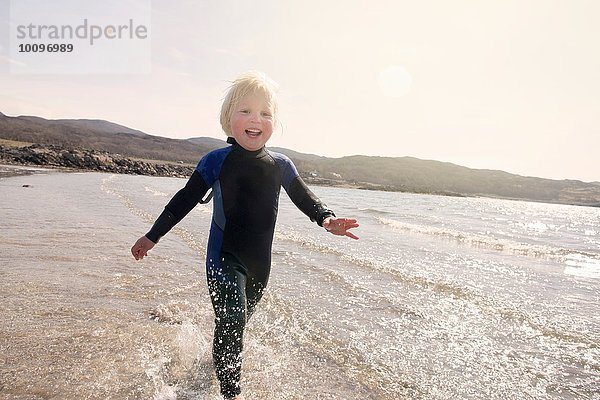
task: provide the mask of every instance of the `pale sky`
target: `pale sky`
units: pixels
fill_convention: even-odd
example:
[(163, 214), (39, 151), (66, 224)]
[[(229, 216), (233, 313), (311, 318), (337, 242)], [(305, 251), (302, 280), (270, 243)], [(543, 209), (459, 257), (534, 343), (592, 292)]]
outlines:
[(221, 101), (230, 80), (246, 70), (262, 70), (278, 83), (282, 126), (268, 144), (331, 157), (357, 154), (387, 156), (406, 156), (450, 162), (473, 168), (498, 169), (521, 175), (600, 182), (600, 1), (503, 0), (359, 1), (288, 0), (230, 1), (153, 0), (151, 11), (151, 74), (107, 74), (19, 75), (10, 72), (9, 14), (10, 0), (0, 0), (0, 111), (8, 115), (34, 115), (52, 119), (67, 118), (104, 119), (152, 134), (175, 138), (202, 136), (225, 138), (217, 119)]

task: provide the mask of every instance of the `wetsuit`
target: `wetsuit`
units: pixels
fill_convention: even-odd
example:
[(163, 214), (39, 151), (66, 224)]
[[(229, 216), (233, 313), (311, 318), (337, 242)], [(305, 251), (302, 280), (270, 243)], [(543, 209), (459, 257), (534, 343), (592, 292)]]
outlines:
[(232, 146), (212, 151), (202, 158), (186, 185), (173, 197), (146, 236), (155, 243), (199, 203), (210, 187), (213, 195), (213, 214), (206, 258), (207, 278), (212, 304), (216, 315), (213, 354), (216, 372), (221, 386), (221, 393), (228, 399), (240, 393), (241, 354), (244, 326), (260, 299), (268, 281), (271, 263), (271, 251), (278, 206), (280, 187), (284, 188), (295, 205), (311, 219), (321, 225), (324, 219), (334, 215), (308, 188), (300, 177), (293, 163), (284, 155), (266, 150), (249, 151), (238, 145), (233, 138), (228, 138)]

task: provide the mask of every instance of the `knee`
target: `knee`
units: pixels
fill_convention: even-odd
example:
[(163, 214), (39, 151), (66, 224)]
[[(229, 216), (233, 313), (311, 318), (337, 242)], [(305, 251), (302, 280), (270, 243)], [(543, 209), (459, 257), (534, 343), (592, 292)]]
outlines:
[(238, 290), (218, 290), (211, 288), (210, 294), (215, 314), (218, 320), (222, 320), (233, 323), (236, 321), (245, 321), (246, 317), (246, 303), (245, 298), (242, 293)]

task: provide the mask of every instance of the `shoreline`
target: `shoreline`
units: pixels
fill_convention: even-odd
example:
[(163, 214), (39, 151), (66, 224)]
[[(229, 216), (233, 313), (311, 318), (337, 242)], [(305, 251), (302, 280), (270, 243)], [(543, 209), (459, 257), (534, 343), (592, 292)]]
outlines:
[[(589, 207), (598, 208), (600, 205), (569, 204), (565, 203), (537, 201), (533, 199), (509, 198), (486, 195), (451, 194), (396, 190), (377, 187), (373, 184), (368, 184), (360, 185), (342, 182), (338, 183), (318, 178), (303, 177), (307, 184), (316, 186), (331, 187), (350, 189), (379, 191), (390, 192), (405, 193), (421, 195), (444, 196), (466, 198), (488, 198), (493, 199), (547, 204), (568, 205), (582, 207)], [(72, 168), (53, 166), (36, 167), (35, 165), (27, 164), (11, 164), (3, 160), (0, 164), (0, 179), (23, 176), (40, 175), (52, 172), (72, 173), (81, 172), (98, 172), (121, 173), (112, 171), (101, 171), (82, 168)], [(155, 175), (153, 176), (172, 177), (167, 175)], [(131, 174), (134, 175), (146, 175), (142, 174)], [(183, 179), (188, 177), (178, 177)]]
[[(0, 178), (15, 176), (29, 175), (42, 171), (57, 170), (61, 172), (105, 172), (135, 175), (189, 178), (194, 170), (195, 165), (168, 161), (137, 159), (103, 151), (88, 149), (72, 149), (61, 146), (36, 144), (21, 146), (13, 146), (0, 143), (0, 164), (5, 165), (4, 170), (0, 170)], [(588, 207), (600, 207), (600, 202), (585, 202), (572, 199), (556, 200), (544, 200), (531, 198), (505, 197), (484, 193), (462, 193), (431, 190), (424, 188), (401, 187), (365, 182), (346, 180), (338, 180), (311, 176), (305, 173), (300, 173), (301, 177), (310, 185), (354, 189), (442, 196), (470, 198), (487, 198), (541, 203), (570, 205)], [(6, 166), (14, 166), (13, 170), (7, 170)]]
[(26, 176), (38, 174), (43, 174), (47, 173), (51, 171), (55, 171), (68, 172), (57, 168), (51, 168), (35, 167), (27, 165), (10, 164), (2, 162), (4, 163), (0, 163), (0, 178), (7, 178), (21, 176)]

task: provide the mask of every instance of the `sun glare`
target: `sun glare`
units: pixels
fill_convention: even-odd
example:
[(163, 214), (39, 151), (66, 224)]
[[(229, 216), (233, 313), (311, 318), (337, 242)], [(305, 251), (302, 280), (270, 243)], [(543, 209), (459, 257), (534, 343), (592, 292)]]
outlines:
[(401, 97), (407, 95), (410, 90), (412, 82), (412, 77), (405, 67), (400, 65), (392, 65), (387, 67), (379, 73), (378, 79), (378, 83), (385, 96), (392, 97)]

